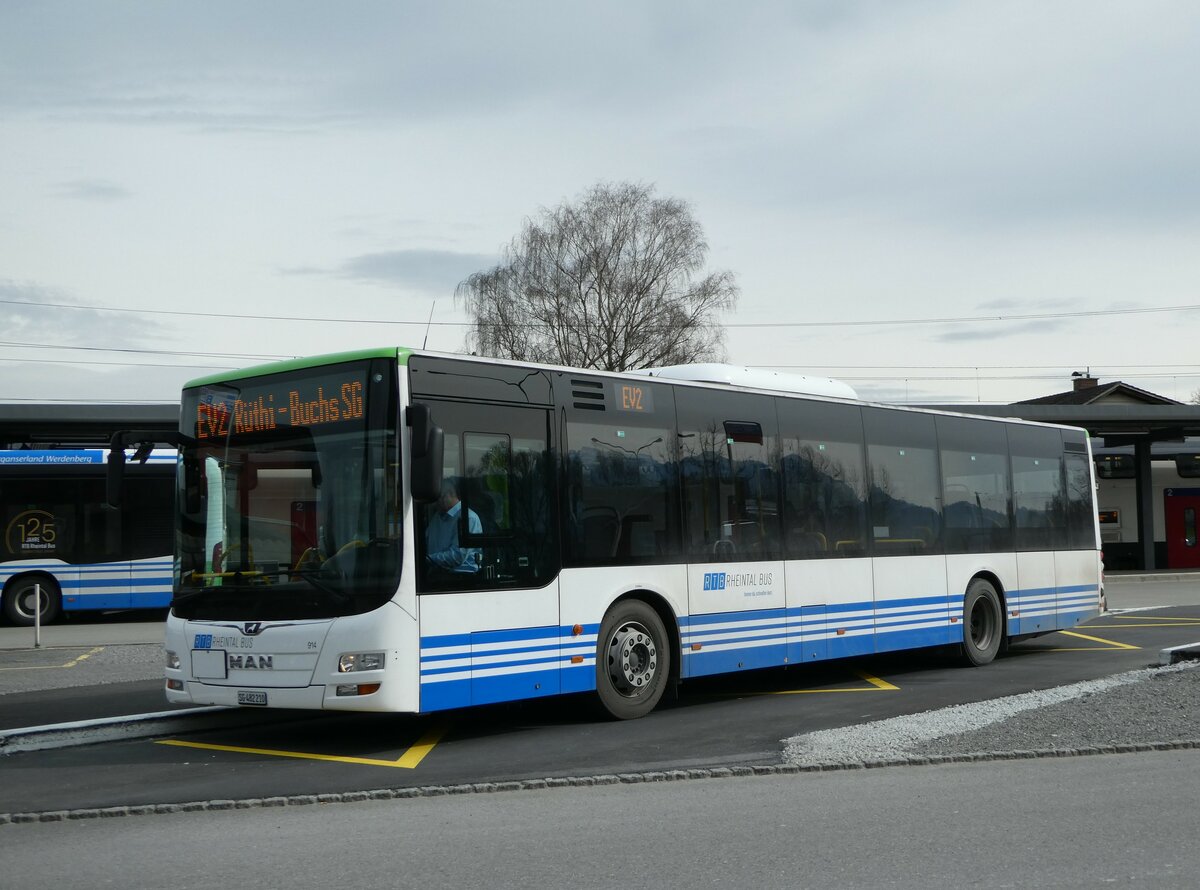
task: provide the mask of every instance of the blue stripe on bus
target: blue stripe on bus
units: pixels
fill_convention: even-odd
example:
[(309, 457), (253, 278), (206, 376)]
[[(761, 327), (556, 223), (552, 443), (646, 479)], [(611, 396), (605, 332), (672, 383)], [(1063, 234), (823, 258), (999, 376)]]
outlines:
[(164, 608), (171, 603), (173, 582), (173, 560), (168, 557), (127, 562), (88, 564), (68, 564), (58, 561), (23, 561), (0, 565), (0, 583), (5, 583), (15, 576), (32, 572), (50, 575), (62, 593), (62, 607), (64, 611), (141, 608)]
[(571, 626), (566, 627), (541, 627), (533, 628), (492, 630), (473, 633), (461, 633), (421, 637), (421, 649), (463, 646), (469, 646), (473, 644), (482, 644), (530, 640), (560, 640), (565, 633), (570, 636)]
[[(772, 609), (699, 614), (678, 617), (683, 678), (962, 642), (963, 595), (953, 594)], [(582, 642), (570, 626), (512, 629), (421, 637), (421, 710), (436, 710), (562, 693), (594, 691), (596, 687), (595, 640), (599, 625), (585, 625)], [(1019, 610), (1022, 603), (1048, 609), (1048, 629), (1067, 618), (1072, 626), (1098, 613), (1098, 607), (1080, 596), (1099, 596), (1097, 584), (1005, 590), (1009, 606)], [(1009, 633), (1018, 633), (1019, 619), (1007, 621)], [(570, 655), (583, 655), (584, 664), (570, 664)], [(487, 644), (507, 644), (494, 649), (479, 649)], [(460, 648), (460, 652), (436, 652), (448, 648)]]

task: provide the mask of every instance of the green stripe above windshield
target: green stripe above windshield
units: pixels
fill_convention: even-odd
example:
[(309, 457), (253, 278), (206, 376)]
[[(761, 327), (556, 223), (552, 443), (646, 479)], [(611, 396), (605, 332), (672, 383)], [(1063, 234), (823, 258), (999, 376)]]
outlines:
[(184, 389), (290, 371), (322, 367), (327, 365), (381, 358), (395, 359), (399, 365), (404, 366), (414, 350), (404, 347), (380, 347), (376, 348), (360, 350), (287, 360), (240, 369), (226, 371), (195, 379), (185, 384)]

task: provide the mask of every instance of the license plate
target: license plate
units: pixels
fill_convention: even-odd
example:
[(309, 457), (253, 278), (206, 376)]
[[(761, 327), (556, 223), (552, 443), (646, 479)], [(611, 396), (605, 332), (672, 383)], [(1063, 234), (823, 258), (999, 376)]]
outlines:
[(202, 649), (193, 649), (191, 653), (193, 676), (198, 679), (226, 679), (227, 673), (226, 658), (227, 654), (225, 650)]
[(238, 705), (245, 705), (266, 706), (268, 703), (266, 692), (258, 691), (238, 691), (237, 696)]

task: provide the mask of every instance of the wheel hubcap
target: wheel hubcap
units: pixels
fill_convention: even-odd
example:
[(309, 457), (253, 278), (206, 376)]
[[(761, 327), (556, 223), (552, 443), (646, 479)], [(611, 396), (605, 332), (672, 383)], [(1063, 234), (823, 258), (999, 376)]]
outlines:
[(637, 696), (650, 686), (658, 667), (658, 655), (655, 643), (648, 630), (639, 623), (631, 622), (620, 627), (613, 635), (607, 647), (608, 672), (615, 689), (623, 695), (631, 697)]
[(991, 644), (995, 628), (995, 621), (993, 611), (988, 601), (981, 599), (974, 603), (971, 611), (970, 622), (970, 631), (972, 643), (979, 649), (986, 650)]
[(43, 590), (40, 599), (33, 587), (20, 591), (14, 599), (16, 610), (24, 619), (32, 619), (39, 610), (44, 615), (48, 598)]

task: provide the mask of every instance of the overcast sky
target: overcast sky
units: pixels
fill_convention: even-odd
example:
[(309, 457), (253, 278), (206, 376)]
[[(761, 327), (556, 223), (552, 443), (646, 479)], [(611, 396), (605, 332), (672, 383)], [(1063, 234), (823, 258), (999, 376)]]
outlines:
[[(733, 271), (743, 292), (737, 312), (725, 316), (729, 362), (844, 378), (866, 397), (893, 401), (1004, 402), (1066, 390), (1076, 369), (1187, 400), (1200, 386), (1200, 310), (1146, 311), (1200, 305), (1200, 4), (1186, 0), (967, 3), (924, 0), (750, 2), (150, 2), (1, 0), (0, 26), (0, 400), (174, 401), (187, 378), (267, 359), (394, 343), (460, 351), (464, 314), (451, 297), (460, 279), (493, 263), (525, 219), (602, 181), (636, 181), (690, 202), (710, 244), (709, 268)], [(992, 321), (866, 324), (948, 318)]]

